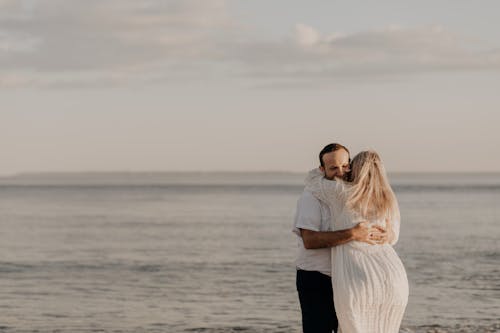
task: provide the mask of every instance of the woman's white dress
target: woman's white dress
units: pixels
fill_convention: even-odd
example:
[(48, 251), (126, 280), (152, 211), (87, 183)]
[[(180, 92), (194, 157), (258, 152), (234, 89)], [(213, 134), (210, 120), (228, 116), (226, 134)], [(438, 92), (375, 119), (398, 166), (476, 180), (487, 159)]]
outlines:
[[(339, 333), (398, 333), (408, 299), (408, 282), (406, 273), (402, 263), (392, 246), (398, 240), (400, 220), (392, 220), (391, 222), (395, 237), (391, 244), (375, 245), (354, 241), (341, 245), (332, 248), (332, 281), (336, 313), (339, 321)], [(318, 198), (329, 205), (332, 215), (332, 230), (339, 230), (351, 228), (364, 219), (354, 212), (345, 207), (342, 195), (349, 185), (341, 182), (327, 180), (319, 170), (312, 170), (306, 180), (306, 188)], [(369, 222), (386, 227), (385, 219)]]

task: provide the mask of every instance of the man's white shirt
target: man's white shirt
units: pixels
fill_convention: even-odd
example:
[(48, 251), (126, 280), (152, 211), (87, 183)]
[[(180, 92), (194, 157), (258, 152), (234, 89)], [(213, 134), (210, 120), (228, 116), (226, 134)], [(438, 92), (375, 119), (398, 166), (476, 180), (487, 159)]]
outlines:
[(331, 248), (311, 249), (306, 249), (300, 234), (300, 229), (306, 229), (314, 231), (331, 231), (330, 221), (331, 219), (330, 209), (325, 203), (321, 202), (308, 191), (304, 191), (298, 200), (293, 231), (298, 237), (298, 250), (296, 262), (296, 268), (309, 271), (317, 271), (327, 275), (331, 276)]

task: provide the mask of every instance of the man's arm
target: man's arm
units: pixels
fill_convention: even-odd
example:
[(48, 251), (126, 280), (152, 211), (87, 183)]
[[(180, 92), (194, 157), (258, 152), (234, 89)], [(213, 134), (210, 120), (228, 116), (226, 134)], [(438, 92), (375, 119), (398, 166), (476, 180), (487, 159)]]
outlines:
[(387, 241), (387, 232), (382, 228), (378, 226), (371, 226), (366, 222), (362, 222), (350, 229), (334, 231), (314, 231), (306, 229), (299, 229), (306, 249), (315, 249), (332, 247), (350, 242), (351, 241), (359, 241), (368, 243), (374, 245), (383, 243)]

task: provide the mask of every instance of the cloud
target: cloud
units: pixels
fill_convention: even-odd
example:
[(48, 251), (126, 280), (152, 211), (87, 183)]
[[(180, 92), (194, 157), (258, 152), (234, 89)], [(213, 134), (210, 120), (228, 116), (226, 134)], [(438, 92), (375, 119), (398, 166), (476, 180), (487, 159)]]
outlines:
[(274, 40), (254, 36), (235, 22), (225, 0), (85, 0), (0, 0), (0, 87), (45, 86), (49, 87), (114, 85), (132, 82), (144, 83), (186, 80), (209, 74), (219, 78), (236, 77), (265, 83), (270, 81), (294, 84), (319, 79), (331, 80), (358, 77), (368, 78), (429, 72), (496, 69), (500, 68), (500, 52), (496, 50), (482, 50), (478, 42), (461, 37), (442, 27), (389, 27), (382, 29), (345, 34), (337, 33), (323, 33), (306, 24), (298, 24), (290, 37)]
[(500, 51), (478, 51), (468, 45), (478, 46), (473, 41), (462, 38), (441, 27), (429, 27), (411, 28), (391, 27), (384, 29), (348, 34), (322, 34), (313, 28), (300, 23), (296, 28), (294, 37), (285, 42), (257, 46), (253, 51), (247, 50), (241, 53), (247, 55), (242, 58), (248, 66), (257, 69), (269, 76), (308, 79), (316, 77), (367, 77), (445, 71), (500, 69)]
[(297, 24), (296, 27), (296, 39), (299, 44), (307, 47), (313, 45), (317, 44), (320, 40), (320, 35), (318, 31), (311, 27), (304, 24)]
[(234, 26), (226, 10), (225, 0), (171, 0), (167, 1), (135, 0), (59, 0), (35, 1), (29, 5), (20, 6), (21, 1), (4, 1), (0, 3), (0, 73), (4, 78), (1, 82), (5, 85), (18, 73), (32, 72), (32, 78), (28, 80), (16, 79), (17, 84), (21, 81), (44, 84), (52, 82), (68, 73), (76, 81), (85, 81), (92, 77), (108, 78), (114, 82), (118, 76), (125, 80), (147, 75), (151, 70), (160, 68), (166, 71), (180, 63), (196, 62), (206, 57), (215, 57), (220, 52), (214, 45)]

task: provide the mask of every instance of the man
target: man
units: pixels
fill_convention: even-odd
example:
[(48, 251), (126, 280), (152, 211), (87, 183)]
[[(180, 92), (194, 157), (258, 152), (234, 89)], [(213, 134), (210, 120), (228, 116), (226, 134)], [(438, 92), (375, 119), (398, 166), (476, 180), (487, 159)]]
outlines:
[[(331, 279), (331, 247), (343, 244), (352, 241), (360, 241), (374, 244), (384, 241), (387, 237), (386, 231), (379, 227), (369, 227), (367, 222), (361, 222), (351, 229), (331, 231), (330, 226), (331, 217), (329, 207), (317, 199), (309, 191), (304, 191), (298, 201), (295, 219), (294, 231), (298, 237), (298, 254), (296, 262), (297, 269), (296, 282), (302, 314), (303, 333), (326, 333), (337, 332), (338, 323), (334, 306)], [(325, 178), (332, 180), (336, 178), (345, 179), (350, 171), (350, 157), (348, 149), (339, 143), (333, 143), (324, 147), (319, 155), (320, 165), (320, 170), (325, 174)]]

